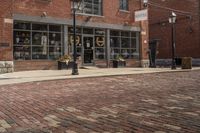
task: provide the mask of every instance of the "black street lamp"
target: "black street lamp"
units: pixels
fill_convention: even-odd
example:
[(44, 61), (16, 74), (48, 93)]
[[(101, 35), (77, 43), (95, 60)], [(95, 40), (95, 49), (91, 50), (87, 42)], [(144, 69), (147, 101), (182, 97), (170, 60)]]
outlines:
[(175, 57), (176, 53), (175, 55), (176, 44), (176, 40), (175, 31), (176, 33), (175, 28), (176, 19), (177, 15), (173, 12), (172, 11), (170, 18), (169, 17), (169, 22), (172, 26), (172, 31), (171, 29), (172, 34), (171, 32), (172, 38), (171, 37), (172, 41), (172, 62), (171, 66), (172, 64), (171, 69), (176, 69), (176, 62)]
[(73, 8), (72, 11), (73, 9), (73, 64), (72, 71), (72, 75), (79, 75), (78, 70), (78, 65), (76, 61), (77, 57), (77, 53), (76, 42), (76, 11), (78, 7), (75, 7), (75, 2), (78, 2), (76, 3), (77, 5), (79, 1), (79, 4), (81, 0), (73, 0), (73, 6), (72, 4)]

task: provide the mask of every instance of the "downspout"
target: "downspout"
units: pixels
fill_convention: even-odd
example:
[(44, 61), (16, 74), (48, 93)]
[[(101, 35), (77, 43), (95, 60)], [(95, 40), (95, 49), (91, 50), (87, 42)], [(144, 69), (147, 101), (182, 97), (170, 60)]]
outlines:
[[(198, 15), (199, 19), (199, 54), (200, 52), (200, 0), (196, 0), (199, 2), (199, 11)], [(200, 58), (199, 56), (198, 58)]]

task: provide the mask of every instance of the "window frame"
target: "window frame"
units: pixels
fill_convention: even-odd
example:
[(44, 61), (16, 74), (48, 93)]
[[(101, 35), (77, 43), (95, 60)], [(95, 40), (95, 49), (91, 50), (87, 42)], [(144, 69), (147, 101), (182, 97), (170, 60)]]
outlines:
[[(119, 39), (120, 43), (119, 41), (119, 46), (116, 47), (110, 42), (110, 46), (111, 44), (110, 51), (111, 49), (110, 54), (111, 60), (115, 60), (117, 56), (117, 55), (121, 55), (125, 59), (139, 59), (140, 53), (139, 54), (140, 45), (138, 39), (139, 41), (139, 35), (138, 37), (139, 33), (136, 31), (127, 31), (115, 30), (111, 30), (110, 32), (110, 41), (111, 41), (112, 38), (116, 38)], [(128, 39), (129, 41), (128, 47), (123, 47), (122, 44), (122, 40), (124, 39)], [(128, 36), (123, 35), (123, 33), (126, 33), (124, 32), (128, 32)], [(122, 51), (128, 51), (130, 52), (127, 52), (128, 54), (123, 53)], [(131, 43), (135, 43), (135, 47), (131, 47), (134, 45)], [(131, 42), (134, 40), (136, 42)], [(118, 53), (117, 53), (114, 51), (118, 51)], [(130, 51), (134, 51), (135, 52), (132, 52)], [(127, 55), (127, 57), (124, 57), (125, 56)], [(118, 34), (115, 33), (120, 33)]]
[[(81, 10), (77, 10), (76, 13), (77, 14), (81, 14), (91, 16), (103, 16), (103, 0), (98, 0), (98, 4), (94, 1), (96, 0), (91, 0), (91, 3), (85, 0), (81, 0), (81, 6), (80, 4)], [(92, 7), (90, 8), (85, 8), (86, 5), (90, 5)], [(85, 9), (89, 9), (91, 10), (91, 14), (90, 12), (86, 12), (89, 11)], [(97, 8), (96, 9), (98, 9), (99, 10), (95, 10), (95, 8), (95, 7), (99, 7)], [(73, 8), (73, 4), (70, 5), (72, 5), (71, 8)], [(95, 13), (95, 11), (96, 11), (99, 13)], [(75, 2), (75, 6), (77, 5)]]
[[(34, 22), (28, 21), (20, 21), (16, 20), (15, 22), (14, 20), (13, 31), (13, 59), (17, 61), (20, 60), (55, 60), (59, 58), (63, 55), (64, 51), (63, 34), (63, 25), (47, 23)], [(40, 34), (45, 34), (45, 35), (47, 39), (46, 49), (46, 53), (47, 53), (45, 58), (40, 58), (36, 59), (32, 56), (34, 56), (34, 48), (43, 47), (40, 45), (35, 45), (33, 42), (33, 35), (37, 33)], [(29, 44), (28, 45), (23, 43), (21, 44), (20, 44), (15, 41), (16, 39), (16, 38), (15, 34), (20, 32), (29, 32), (30, 36)], [(27, 58), (23, 56), (25, 55), (18, 57), (14, 55), (17, 53), (23, 53), (28, 51), (22, 51), (24, 50), (18, 51), (20, 50), (15, 50), (15, 48), (19, 48), (21, 47), (30, 47), (29, 54), (30, 57)], [(21, 28), (15, 27), (15, 24), (24, 24), (22, 23), (26, 23), (30, 24), (30, 28), (25, 30)], [(59, 36), (59, 39), (57, 39), (53, 41), (57, 43), (54, 45), (50, 45), (50, 41), (52, 41), (52, 37), (50, 40), (50, 34), (54, 34)], [(47, 27), (47, 29), (46, 30), (34, 29), (33, 30), (33, 25), (46, 25)], [(59, 28), (59, 32), (58, 30), (56, 31), (50, 30), (50, 28), (48, 28), (52, 26), (58, 26)], [(51, 51), (52, 48), (56, 50), (60, 49), (58, 50), (60, 51)], [(56, 54), (51, 54), (53, 53), (58, 53)], [(57, 44), (59, 45), (56, 45)], [(38, 55), (39, 57), (39, 54)]]
[[(129, 0), (119, 0), (119, 9), (123, 11), (129, 11)], [(124, 4), (125, 1), (125, 6)]]

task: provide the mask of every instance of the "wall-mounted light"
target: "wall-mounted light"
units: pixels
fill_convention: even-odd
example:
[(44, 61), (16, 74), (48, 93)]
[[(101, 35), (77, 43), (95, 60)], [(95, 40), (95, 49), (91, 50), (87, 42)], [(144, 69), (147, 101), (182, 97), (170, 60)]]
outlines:
[(176, 16), (175, 12), (172, 12), (170, 17), (169, 18), (169, 23), (175, 23), (176, 21), (177, 14)]
[(47, 12), (43, 12), (41, 16), (42, 17), (46, 17), (47, 16)]
[(128, 26), (129, 24), (128, 20), (127, 22), (126, 20), (124, 23), (124, 26)]
[(143, 6), (146, 7), (148, 6), (148, 0), (143, 0)]

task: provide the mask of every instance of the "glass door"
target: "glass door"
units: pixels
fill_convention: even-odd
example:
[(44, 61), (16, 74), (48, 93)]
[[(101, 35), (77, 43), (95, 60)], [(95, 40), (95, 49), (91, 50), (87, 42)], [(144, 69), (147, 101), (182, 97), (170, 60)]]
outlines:
[(83, 40), (84, 54), (84, 62), (83, 62), (85, 65), (90, 64), (92, 65), (93, 63), (93, 57), (94, 59), (93, 55), (94, 57), (93, 52), (94, 54), (93, 49), (94, 40), (93, 36), (83, 36)]

